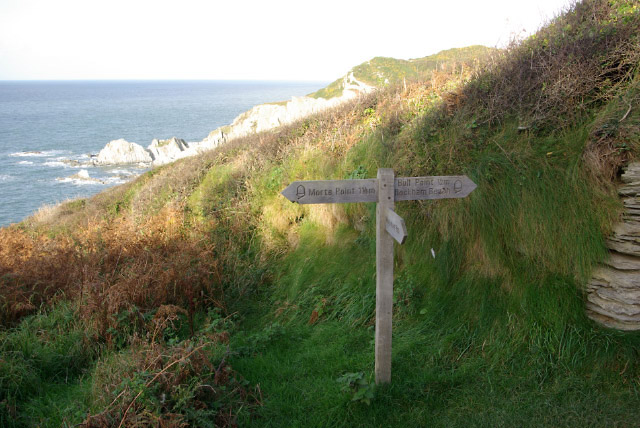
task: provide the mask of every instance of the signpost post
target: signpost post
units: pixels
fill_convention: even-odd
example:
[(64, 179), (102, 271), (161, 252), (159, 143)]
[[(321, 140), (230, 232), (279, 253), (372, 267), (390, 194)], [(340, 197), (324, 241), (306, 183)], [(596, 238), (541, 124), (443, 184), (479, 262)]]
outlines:
[(375, 376), (377, 384), (391, 382), (391, 354), (393, 291), (393, 238), (402, 245), (407, 237), (405, 222), (394, 210), (395, 201), (461, 198), (468, 196), (477, 186), (467, 176), (394, 177), (393, 169), (383, 168), (378, 170), (377, 179), (294, 181), (280, 193), (291, 201), (302, 204), (370, 202), (377, 202), (376, 219), (376, 318), (375, 341)]

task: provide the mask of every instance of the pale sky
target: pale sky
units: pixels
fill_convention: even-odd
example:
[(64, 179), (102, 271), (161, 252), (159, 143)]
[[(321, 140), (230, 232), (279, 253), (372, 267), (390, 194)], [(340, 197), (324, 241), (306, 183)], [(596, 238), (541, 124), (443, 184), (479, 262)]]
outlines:
[(571, 4), (573, 0), (457, 0), (453, 1), (409, 0), (366, 1), (334, 0), (228, 0), (223, 2), (214, 0), (0, 0), (0, 80), (17, 79), (195, 79), (310, 80), (331, 81), (345, 74), (352, 67), (378, 55), (406, 59), (426, 56), (446, 49), (477, 44), (502, 48), (514, 34), (530, 34)]

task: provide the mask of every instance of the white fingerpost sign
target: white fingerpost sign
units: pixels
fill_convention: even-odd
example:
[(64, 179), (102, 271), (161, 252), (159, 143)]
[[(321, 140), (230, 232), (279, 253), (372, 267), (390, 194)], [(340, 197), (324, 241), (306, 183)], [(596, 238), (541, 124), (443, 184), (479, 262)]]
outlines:
[(394, 254), (393, 239), (402, 245), (408, 235), (404, 221), (394, 210), (395, 201), (459, 198), (467, 197), (477, 186), (467, 176), (394, 177), (393, 169), (383, 168), (378, 170), (377, 179), (294, 181), (280, 193), (291, 201), (302, 204), (377, 202), (376, 217), (376, 318), (375, 341), (375, 376), (377, 384), (390, 383), (391, 375), (392, 312), (393, 306), (393, 266)]

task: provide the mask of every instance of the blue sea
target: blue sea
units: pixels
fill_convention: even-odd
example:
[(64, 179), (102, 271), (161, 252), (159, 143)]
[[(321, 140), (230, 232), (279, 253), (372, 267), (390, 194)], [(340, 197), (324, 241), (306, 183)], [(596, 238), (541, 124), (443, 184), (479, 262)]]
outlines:
[[(165, 139), (175, 136), (190, 142), (201, 140), (217, 127), (231, 123), (236, 116), (258, 104), (287, 100), (294, 96), (306, 95), (326, 86), (327, 82), (198, 81), (0, 81), (0, 227), (20, 221), (34, 212), (44, 204), (54, 204), (68, 199), (93, 195), (110, 186), (122, 183), (143, 171), (134, 167), (89, 167), (81, 162), (98, 153), (109, 141), (121, 138), (147, 147), (154, 138)], [(101, 181), (78, 180), (71, 177), (82, 172)]]

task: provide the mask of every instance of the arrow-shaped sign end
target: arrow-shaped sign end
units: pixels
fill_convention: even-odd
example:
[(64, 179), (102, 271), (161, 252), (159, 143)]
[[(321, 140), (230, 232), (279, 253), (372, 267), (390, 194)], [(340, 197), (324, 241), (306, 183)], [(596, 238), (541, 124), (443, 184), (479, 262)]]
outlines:
[(457, 181), (454, 185), (454, 192), (456, 193), (456, 197), (466, 197), (477, 188), (477, 184), (471, 180), (468, 176), (464, 175), (461, 180)]
[(299, 198), (297, 194), (296, 193), (297, 182), (293, 182), (282, 191), (281, 194), (290, 201), (294, 203), (297, 203)]
[(465, 179), (470, 183), (469, 185), (469, 189), (467, 194), (469, 194), (474, 191), (477, 187), (477, 184), (470, 179), (465, 175)]

